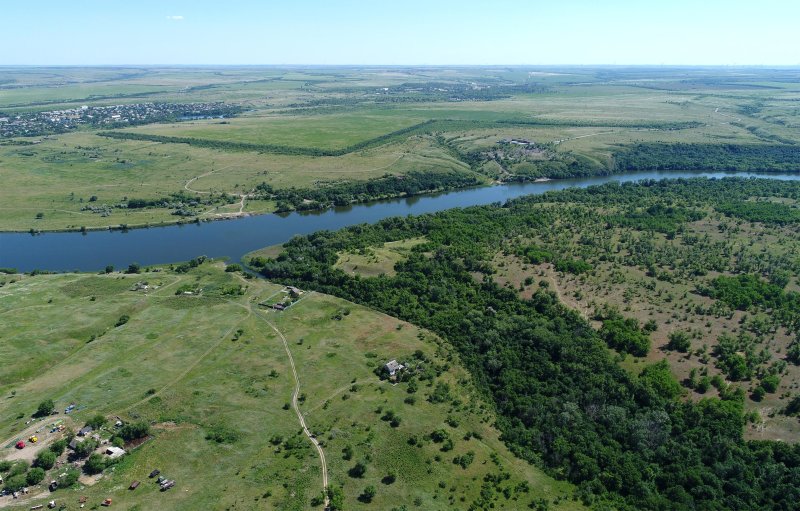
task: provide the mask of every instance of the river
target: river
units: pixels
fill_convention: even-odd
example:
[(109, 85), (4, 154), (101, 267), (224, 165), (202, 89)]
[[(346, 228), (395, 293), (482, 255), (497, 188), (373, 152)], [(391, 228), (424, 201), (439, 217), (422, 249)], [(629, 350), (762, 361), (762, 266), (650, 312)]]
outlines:
[(307, 234), (319, 230), (334, 230), (361, 223), (372, 223), (387, 217), (424, 214), (458, 207), (504, 202), (517, 197), (572, 187), (585, 187), (613, 181), (624, 182), (653, 179), (700, 177), (719, 178), (732, 176), (747, 177), (761, 177), (784, 180), (800, 180), (800, 174), (669, 171), (665, 172), (641, 172), (606, 176), (559, 180), (537, 183), (515, 183), (367, 203), (315, 212), (293, 213), (283, 216), (269, 214), (230, 220), (121, 231), (64, 232), (33, 235), (26, 233), (0, 233), (0, 267), (9, 267), (28, 272), (35, 269), (55, 271), (99, 271), (107, 265), (124, 268), (133, 262), (146, 266), (187, 260), (200, 255), (212, 257), (228, 257), (237, 262), (244, 254), (262, 247), (283, 243), (295, 235)]

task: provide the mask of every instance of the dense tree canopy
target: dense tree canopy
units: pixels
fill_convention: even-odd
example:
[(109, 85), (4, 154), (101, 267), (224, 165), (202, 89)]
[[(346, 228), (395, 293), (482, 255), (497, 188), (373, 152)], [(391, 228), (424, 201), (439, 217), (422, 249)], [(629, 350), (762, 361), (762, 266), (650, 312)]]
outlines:
[[(623, 509), (687, 510), (704, 509), (792, 509), (800, 496), (800, 447), (784, 443), (744, 441), (743, 393), (721, 392), (722, 398), (707, 398), (695, 403), (680, 398), (680, 388), (665, 362), (650, 366), (633, 375), (620, 368), (607, 348), (606, 341), (621, 350), (647, 353), (647, 333), (624, 319), (607, 320), (599, 333), (577, 314), (561, 305), (554, 294), (540, 288), (530, 299), (521, 299), (515, 292), (476, 275), (490, 273), (488, 261), (503, 242), (537, 229), (546, 229), (570, 210), (563, 208), (531, 208), (532, 204), (574, 203), (610, 205), (644, 213), (629, 229), (660, 231), (663, 224), (677, 227), (698, 215), (691, 203), (714, 204), (715, 199), (775, 191), (796, 195), (797, 184), (738, 180), (682, 180), (673, 182), (607, 186), (548, 194), (498, 205), (456, 210), (418, 217), (390, 218), (372, 226), (361, 225), (335, 232), (321, 232), (290, 240), (276, 260), (259, 260), (258, 269), (268, 278), (340, 296), (375, 308), (435, 331), (457, 348), (462, 360), (497, 409), (497, 424), (510, 448), (521, 457), (546, 468), (554, 475), (576, 483), (583, 501)], [(395, 266), (396, 275), (371, 278), (349, 275), (335, 266), (339, 253), (414, 237), (425, 237), (428, 242), (415, 246), (408, 258)], [(522, 253), (531, 259), (552, 257), (547, 250), (530, 247)], [(683, 209), (665, 207), (678, 196)], [(610, 213), (608, 223), (622, 217)]]

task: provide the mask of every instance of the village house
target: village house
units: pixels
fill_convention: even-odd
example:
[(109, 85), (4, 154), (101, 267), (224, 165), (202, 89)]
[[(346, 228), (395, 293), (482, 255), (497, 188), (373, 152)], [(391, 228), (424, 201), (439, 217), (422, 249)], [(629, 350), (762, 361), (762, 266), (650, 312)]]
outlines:
[(383, 369), (386, 374), (390, 377), (394, 377), (401, 371), (406, 367), (395, 360), (391, 360), (384, 365)]

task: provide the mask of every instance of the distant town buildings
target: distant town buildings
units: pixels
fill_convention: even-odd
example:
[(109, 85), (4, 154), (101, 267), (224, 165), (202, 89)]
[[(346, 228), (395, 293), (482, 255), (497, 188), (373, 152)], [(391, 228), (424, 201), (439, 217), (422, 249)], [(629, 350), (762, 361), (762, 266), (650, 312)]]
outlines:
[(81, 126), (103, 127), (114, 128), (159, 122), (231, 117), (242, 111), (240, 107), (219, 102), (211, 103), (142, 103), (106, 106), (92, 106), (84, 105), (71, 109), (40, 112), (27, 112), (14, 115), (0, 113), (0, 137), (39, 136), (69, 132)]

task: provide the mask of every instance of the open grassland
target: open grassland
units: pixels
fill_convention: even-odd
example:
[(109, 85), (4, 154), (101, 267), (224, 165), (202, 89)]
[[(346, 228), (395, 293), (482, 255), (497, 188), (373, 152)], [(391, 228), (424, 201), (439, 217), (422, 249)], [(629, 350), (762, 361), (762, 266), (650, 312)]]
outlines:
[(421, 117), (380, 115), (380, 111), (372, 112), (368, 111), (360, 114), (337, 114), (311, 117), (307, 116), (296, 117), (280, 116), (246, 116), (223, 121), (199, 121), (146, 126), (134, 128), (131, 132), (157, 135), (260, 144), (271, 144), (284, 146), (329, 149), (337, 149), (405, 128), (426, 120)]
[[(191, 221), (275, 211), (282, 199), (278, 196), (241, 199), (263, 182), (275, 190), (294, 187), (311, 192), (321, 186), (339, 186), (413, 172), (439, 174), (454, 171), (470, 176), (478, 173), (485, 182), (567, 177), (615, 171), (615, 155), (636, 143), (669, 144), (793, 145), (799, 143), (797, 102), (800, 90), (792, 70), (731, 71), (712, 69), (466, 68), (298, 68), (8, 68), (0, 84), (0, 124), (30, 112), (115, 104), (221, 102), (244, 109), (239, 117), (152, 124), (126, 128), (124, 122), (111, 128), (124, 136), (173, 137), (162, 141), (114, 139), (95, 135), (108, 127), (87, 127), (50, 137), (16, 137), (0, 140), (0, 177), (3, 181), (1, 230), (57, 230)], [(528, 139), (538, 150), (508, 160), (497, 156), (500, 140)], [(92, 195), (111, 209), (102, 214), (80, 211)], [(114, 208), (132, 198), (151, 201), (151, 205), (134, 211)], [(294, 196), (290, 209), (303, 205), (303, 197)], [(168, 200), (178, 193), (187, 194), (179, 200)]]
[[(299, 408), (325, 452), (330, 483), (343, 491), (347, 509), (386, 509), (404, 504), (410, 509), (465, 509), (478, 500), (481, 507), (519, 508), (537, 499), (560, 502), (551, 509), (576, 509), (569, 485), (555, 481), (512, 455), (499, 440), (492, 409), (482, 400), (451, 350), (433, 335), (407, 323), (330, 296), (306, 292), (285, 312), (270, 311), (257, 304), (286, 298), (283, 287), (223, 270), (219, 263), (206, 262), (188, 271), (157, 270), (136, 274), (4, 276), (0, 279), (0, 354), (6, 361), (0, 370), (0, 460), (33, 451), (12, 449), (13, 443), (39, 429), (44, 443), (55, 439), (46, 426), (60, 420), (75, 430), (95, 414), (151, 423), (152, 437), (98, 478), (83, 478), (80, 486), (49, 492), (36, 486), (21, 502), (0, 496), (0, 505), (20, 510), (53, 499), (65, 509), (78, 509), (81, 495), (92, 508), (108, 497), (124, 509), (320, 509), (311, 502), (322, 490), (320, 459), (289, 406), (295, 383), (282, 338), (286, 340), (299, 376)], [(414, 381), (394, 385), (377, 377), (374, 370), (394, 358), (414, 365)], [(39, 401), (52, 398), (61, 414), (27, 425)], [(163, 494), (147, 474), (156, 467), (178, 485)], [(427, 437), (442, 429), (451, 442), (438, 443)], [(359, 499), (368, 485), (377, 489), (371, 503)], [(359, 477), (349, 473), (358, 462), (367, 468)], [(72, 402), (78, 407), (66, 417), (62, 410)], [(143, 483), (135, 492), (127, 489), (133, 479)], [(452, 460), (466, 456), (471, 461), (458, 465)], [(483, 482), (490, 473), (497, 482)], [(398, 424), (386, 418), (391, 411)]]
[[(201, 220), (217, 218), (225, 201), (221, 197), (223, 193), (230, 196), (229, 202), (238, 208), (239, 196), (248, 193), (261, 182), (276, 188), (303, 187), (311, 188), (339, 181), (365, 180), (393, 173), (402, 174), (410, 171), (449, 170), (469, 172), (468, 166), (460, 162), (427, 137), (418, 137), (338, 157), (322, 158), (221, 151), (178, 144), (162, 144), (139, 141), (117, 141), (87, 133), (73, 133), (53, 137), (33, 146), (0, 146), (0, 175), (4, 181), (0, 219), (6, 229), (22, 231), (91, 228), (122, 225), (137, 226), (176, 222), (182, 218), (172, 214), (176, 207), (163, 207), (134, 209), (115, 207), (132, 199), (175, 201), (171, 194), (184, 193), (184, 201), (216, 199), (212, 204), (199, 204), (196, 209)], [(274, 211), (274, 202), (246, 200), (246, 213), (266, 213)]]
[(415, 238), (393, 242), (388, 242), (379, 247), (374, 248), (370, 247), (356, 252), (342, 252), (335, 266), (350, 274), (356, 274), (368, 277), (383, 275), (394, 276), (395, 272), (394, 268), (397, 263), (406, 259), (413, 247), (425, 242), (425, 238)]

